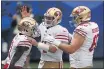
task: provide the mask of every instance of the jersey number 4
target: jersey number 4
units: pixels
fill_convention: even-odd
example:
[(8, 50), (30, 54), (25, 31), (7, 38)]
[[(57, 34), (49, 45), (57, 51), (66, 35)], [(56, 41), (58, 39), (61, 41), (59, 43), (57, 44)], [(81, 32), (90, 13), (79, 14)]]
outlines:
[(92, 45), (91, 46), (89, 49), (90, 53), (95, 47), (96, 49), (96, 45), (98, 40), (98, 35), (100, 34), (98, 34), (94, 36)]

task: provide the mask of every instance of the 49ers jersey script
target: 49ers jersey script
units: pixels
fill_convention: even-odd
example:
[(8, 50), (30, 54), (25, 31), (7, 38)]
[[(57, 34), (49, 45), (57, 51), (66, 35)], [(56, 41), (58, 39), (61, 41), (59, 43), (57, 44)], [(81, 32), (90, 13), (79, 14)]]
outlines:
[(13, 57), (16, 51), (16, 47), (19, 46), (25, 46), (29, 48), (26, 52), (25, 50), (24, 52), (20, 58), (15, 64), (15, 66), (23, 67), (27, 57), (29, 55), (32, 45), (28, 40), (27, 36), (25, 35), (23, 35), (17, 34), (14, 38), (12, 42), (9, 50), (8, 57), (7, 58), (9, 59), (6, 60), (8, 65), (9, 64), (10, 64)]
[(88, 23), (84, 23), (79, 25), (74, 31), (74, 33), (77, 33), (86, 38), (85, 39), (85, 40), (83, 44), (75, 53), (71, 54), (70, 55), (70, 63), (71, 67), (77, 68), (81, 68), (89, 66), (92, 66), (93, 62), (92, 64), (93, 58), (94, 49), (96, 46), (97, 42), (99, 33), (99, 29), (98, 25), (94, 22), (90, 22)]
[[(68, 30), (65, 28), (59, 25), (54, 26), (47, 29), (45, 25), (43, 24), (45, 23), (41, 23), (39, 27), (41, 34), (41, 42), (44, 42), (46, 40), (43, 40), (44, 38), (47, 34), (50, 35), (51, 35), (56, 39), (65, 43), (67, 43), (71, 40), (71, 36), (69, 34)], [(44, 50), (40, 50), (41, 52), (41, 60), (46, 61), (51, 61), (58, 62), (62, 61), (62, 55), (63, 51), (59, 49), (56, 49), (58, 50), (54, 53), (49, 52)]]

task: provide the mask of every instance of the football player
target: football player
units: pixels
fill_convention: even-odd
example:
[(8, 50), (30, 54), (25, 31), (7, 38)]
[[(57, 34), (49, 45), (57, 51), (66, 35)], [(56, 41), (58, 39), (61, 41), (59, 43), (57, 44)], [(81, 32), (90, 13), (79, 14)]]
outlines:
[[(99, 32), (99, 28), (97, 24), (98, 23), (92, 22), (90, 22), (91, 16), (91, 11), (88, 7), (84, 6), (79, 6), (75, 8), (74, 8), (71, 14), (72, 18), (73, 16), (73, 21), (75, 22), (77, 26), (74, 31), (73, 33), (73, 37), (71, 41), (70, 45), (63, 43), (53, 38), (55, 37), (51, 36), (47, 36), (43, 39), (46, 40), (47, 40), (47, 42), (51, 43), (58, 47), (60, 49), (70, 54), (70, 66), (72, 69), (79, 68), (91, 68), (93, 65), (93, 60), (94, 48), (96, 48), (97, 40), (98, 42)], [(34, 41), (34, 45), (36, 45), (40, 47), (40, 43), (41, 45), (40, 41), (38, 44), (34, 39), (33, 43)], [(47, 48), (51, 49), (50, 46), (47, 46)]]
[[(49, 8), (44, 15), (44, 17), (43, 21), (39, 26), (39, 27), (41, 34), (41, 42), (46, 44), (49, 45), (51, 45), (46, 42), (48, 40), (44, 40), (44, 37), (48, 36), (46, 35), (51, 35), (57, 40), (61, 41), (63, 43), (67, 43), (67, 45), (69, 41), (70, 43), (71, 37), (69, 34), (68, 30), (62, 26), (58, 24), (61, 22), (62, 17), (62, 13), (60, 9), (55, 7), (51, 7), (53, 8)], [(49, 52), (48, 50), (44, 50), (40, 49), (41, 55), (41, 57), (40, 60), (41, 58), (38, 68), (62, 68), (63, 66), (62, 62), (63, 64), (62, 57), (63, 51), (57, 48), (56, 47), (56, 51), (54, 51), (54, 53)]]
[(38, 37), (39, 33), (38, 35), (39, 31), (38, 33), (37, 23), (33, 18), (27, 17), (25, 18), (23, 18), (20, 22), (19, 24), (18, 22), (18, 30), (21, 32), (19, 33), (13, 38), (9, 51), (8, 56), (6, 60), (6, 64), (5, 64), (3, 69), (22, 69), (23, 65), (24, 66), (26, 59), (30, 52), (32, 45), (30, 41), (29, 42), (29, 37), (36, 38), (34, 37)]
[(53, 45), (52, 44), (51, 49), (47, 48), (48, 47), (46, 46), (51, 44), (46, 42), (48, 40), (44, 40), (44, 37), (48, 36), (46, 35), (51, 35), (57, 40), (61, 41), (62, 43), (66, 43), (68, 44), (70, 42), (71, 38), (71, 34), (69, 34), (68, 30), (60, 25), (58, 25), (61, 21), (62, 17), (62, 13), (61, 10), (55, 7), (51, 7), (53, 8), (49, 8), (44, 15), (44, 17), (43, 22), (39, 25), (39, 29), (41, 33), (41, 41), (40, 46), (38, 46), (39, 49), (41, 53), (41, 57), (40, 59), (42, 60), (40, 60), (38, 68), (61, 68), (63, 67), (62, 54), (64, 52)]

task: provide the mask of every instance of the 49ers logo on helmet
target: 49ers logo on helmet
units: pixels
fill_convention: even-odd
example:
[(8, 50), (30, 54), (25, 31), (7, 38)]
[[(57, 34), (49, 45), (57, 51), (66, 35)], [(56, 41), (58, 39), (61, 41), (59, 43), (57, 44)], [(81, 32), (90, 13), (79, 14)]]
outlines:
[(26, 21), (24, 23), (23, 21), (23, 26), (27, 27), (31, 26), (30, 25), (29, 26), (30, 22)]
[(84, 11), (85, 10), (87, 9), (84, 8), (80, 8), (76, 10), (75, 13), (78, 14)]
[(57, 11), (53, 14), (56, 16), (61, 16), (61, 12), (59, 11)]

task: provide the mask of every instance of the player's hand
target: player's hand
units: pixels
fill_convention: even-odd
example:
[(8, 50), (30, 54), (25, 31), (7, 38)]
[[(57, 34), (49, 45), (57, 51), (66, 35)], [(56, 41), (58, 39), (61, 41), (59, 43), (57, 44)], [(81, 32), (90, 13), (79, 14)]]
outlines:
[(28, 37), (29, 42), (34, 46), (38, 46), (38, 43), (34, 38)]
[(22, 18), (27, 17), (31, 16), (30, 15), (30, 10), (28, 13), (27, 6), (22, 6), (21, 8), (21, 12), (20, 10), (22, 17)]
[(6, 64), (6, 60), (2, 60), (1, 63), (3, 65), (5, 65)]
[(54, 53), (56, 52), (58, 48), (55, 46), (51, 45), (50, 47), (49, 45), (49, 52)]
[(53, 36), (47, 35), (43, 38), (43, 41), (47, 42), (45, 43), (53, 44), (53, 43), (55, 39)]
[(62, 43), (61, 42), (57, 40), (52, 36), (49, 35), (45, 36), (43, 40), (50, 44), (57, 46), (58, 46)]

